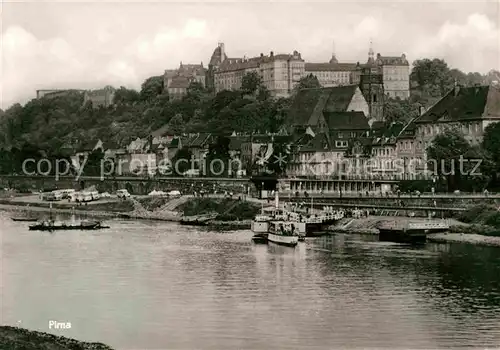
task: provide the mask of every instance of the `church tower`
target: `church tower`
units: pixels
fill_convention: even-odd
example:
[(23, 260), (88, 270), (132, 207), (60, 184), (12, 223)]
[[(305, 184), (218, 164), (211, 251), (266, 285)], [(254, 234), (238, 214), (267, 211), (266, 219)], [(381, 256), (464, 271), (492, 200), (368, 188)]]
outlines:
[(369, 106), (370, 118), (376, 121), (383, 121), (384, 117), (384, 105), (385, 99), (382, 68), (375, 63), (374, 52), (371, 40), (370, 42), (370, 47), (368, 53), (368, 60), (366, 64), (361, 67), (360, 84), (360, 88)]
[(338, 61), (336, 57), (335, 44), (335, 42), (333, 42), (332, 49), (332, 57), (330, 61), (328, 62), (331, 64), (338, 64)]

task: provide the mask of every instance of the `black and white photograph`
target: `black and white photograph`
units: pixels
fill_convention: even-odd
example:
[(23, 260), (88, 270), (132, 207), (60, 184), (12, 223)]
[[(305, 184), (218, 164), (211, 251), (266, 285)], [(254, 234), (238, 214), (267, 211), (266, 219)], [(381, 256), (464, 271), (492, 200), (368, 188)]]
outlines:
[(500, 0), (459, 1), (405, 0), (241, 1), (98, 0), (0, 0), (0, 350), (381, 350), (500, 349)]

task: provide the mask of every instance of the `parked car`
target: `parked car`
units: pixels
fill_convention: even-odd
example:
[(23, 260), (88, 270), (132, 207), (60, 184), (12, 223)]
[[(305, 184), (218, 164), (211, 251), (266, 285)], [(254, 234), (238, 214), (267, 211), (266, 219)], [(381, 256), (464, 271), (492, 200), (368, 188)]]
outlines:
[(89, 192), (90, 196), (91, 196), (92, 200), (97, 200), (101, 197), (100, 196), (98, 191), (91, 191), (93, 192)]
[(58, 201), (62, 200), (63, 196), (62, 194), (56, 191), (53, 192), (45, 193), (42, 195), (42, 199), (48, 201)]
[(110, 198), (111, 196), (109, 192), (104, 192), (100, 194), (100, 198)]
[(56, 191), (62, 194), (62, 199), (66, 199), (71, 197), (72, 194), (76, 192), (74, 189), (65, 189)]
[(120, 198), (126, 198), (130, 197), (130, 193), (125, 189), (121, 189), (116, 192), (117, 197)]

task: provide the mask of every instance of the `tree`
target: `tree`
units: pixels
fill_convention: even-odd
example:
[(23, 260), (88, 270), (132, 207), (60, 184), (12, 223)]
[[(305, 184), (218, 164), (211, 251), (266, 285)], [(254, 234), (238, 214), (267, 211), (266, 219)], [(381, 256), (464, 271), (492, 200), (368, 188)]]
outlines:
[(268, 161), (266, 165), (267, 170), (274, 174), (279, 175), (277, 176), (284, 174), (292, 156), (292, 149), (290, 144), (286, 142), (280, 140), (279, 142), (273, 142), (273, 153), (271, 157)]
[(254, 94), (261, 88), (262, 84), (262, 80), (260, 76), (257, 72), (253, 71), (247, 73), (243, 76), (241, 85), (241, 89), (244, 94), (252, 95)]
[(479, 147), (472, 147), (459, 130), (455, 129), (449, 129), (435, 137), (431, 144), (427, 149), (428, 166), (433, 173), (440, 178), (444, 178), (447, 184), (448, 191), (473, 189), (480, 190), (488, 180), (480, 170), (475, 168), (478, 160), (482, 161), (486, 158)]
[(193, 156), (191, 151), (187, 148), (182, 148), (177, 151), (177, 152), (173, 158), (172, 161), (174, 174), (179, 175), (181, 175), (192, 168), (192, 162)]
[(420, 111), (421, 103), (413, 103), (408, 100), (394, 99), (390, 98), (386, 98), (384, 102), (384, 114), (386, 122), (390, 123), (395, 122), (408, 122), (413, 118), (418, 116)]
[(101, 174), (101, 163), (104, 158), (104, 154), (101, 148), (97, 148), (99, 149), (94, 150), (88, 154), (86, 162), (84, 163), (83, 174), (87, 175), (88, 176), (100, 176)]
[(128, 89), (122, 86), (120, 88), (115, 91), (114, 100), (113, 102), (116, 104), (131, 104), (139, 101), (141, 96), (140, 93), (135, 90), (132, 89)]
[(151, 101), (155, 99), (163, 93), (164, 87), (164, 80), (163, 76), (152, 76), (145, 80), (141, 86), (140, 97), (145, 101)]
[(491, 124), (486, 127), (483, 138), (482, 147), (490, 154), (492, 159), (498, 166), (498, 170), (500, 171), (500, 123), (496, 122)]
[(497, 188), (498, 177), (497, 175), (500, 171), (500, 123), (496, 122), (487, 126), (484, 133), (482, 145), (483, 150), (485, 151), (491, 161), (491, 165), (492, 167), (490, 173), (492, 177), (492, 185)]
[(444, 60), (435, 58), (436, 59), (424, 59), (413, 61), (413, 69), (409, 78), (417, 84), (417, 89), (424, 90), (431, 96), (436, 97), (442, 97), (453, 87), (454, 81), (452, 76), (450, 73), (450, 69)]
[(300, 79), (298, 83), (295, 88), (296, 92), (297, 91), (304, 89), (314, 89), (321, 88), (321, 84), (319, 82), (318, 78), (312, 74), (310, 74)]
[(168, 126), (169, 124), (169, 130), (175, 134), (173, 135), (178, 135), (182, 134), (184, 127), (184, 122), (181, 114), (177, 114), (169, 121)]
[[(207, 176), (229, 176), (230, 158), (229, 149), (230, 139), (225, 136), (218, 136), (214, 142), (210, 144), (208, 153), (205, 161), (206, 171)], [(233, 173), (238, 169), (231, 169), (231, 173)]]

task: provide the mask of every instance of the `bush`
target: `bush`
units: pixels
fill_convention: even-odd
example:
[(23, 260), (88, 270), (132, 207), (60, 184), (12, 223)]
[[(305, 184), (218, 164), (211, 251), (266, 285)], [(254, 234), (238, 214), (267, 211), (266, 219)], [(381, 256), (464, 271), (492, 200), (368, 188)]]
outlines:
[(475, 206), (471, 208), (466, 211), (459, 214), (457, 219), (463, 222), (468, 223), (484, 223), (480, 221), (485, 220), (485, 216), (488, 216), (497, 212), (496, 208), (492, 206), (488, 205), (478, 205), (480, 206)]

